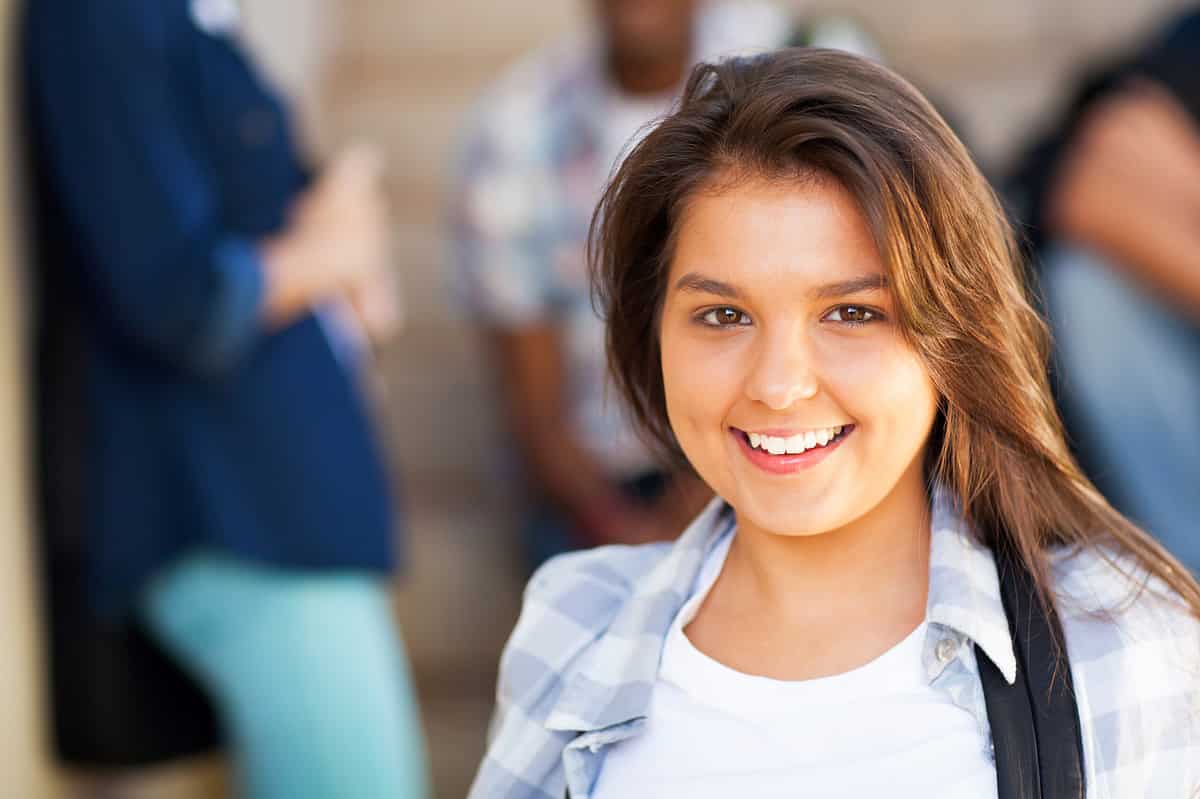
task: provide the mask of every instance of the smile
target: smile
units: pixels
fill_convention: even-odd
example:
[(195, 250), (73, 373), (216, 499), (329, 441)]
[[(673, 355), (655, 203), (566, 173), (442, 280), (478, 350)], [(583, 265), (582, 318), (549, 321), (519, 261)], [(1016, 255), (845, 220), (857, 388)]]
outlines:
[(791, 473), (816, 465), (835, 450), (855, 429), (854, 424), (815, 429), (784, 435), (774, 435), (775, 431), (768, 433), (750, 432), (734, 428), (729, 428), (743, 453), (751, 463), (766, 471), (777, 474)]

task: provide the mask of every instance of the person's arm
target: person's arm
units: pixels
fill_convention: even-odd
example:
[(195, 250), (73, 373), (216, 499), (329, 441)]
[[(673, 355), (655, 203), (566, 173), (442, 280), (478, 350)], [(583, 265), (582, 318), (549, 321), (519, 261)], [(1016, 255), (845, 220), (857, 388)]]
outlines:
[(1145, 84), (1126, 90), (1102, 102), (1084, 120), (1070, 145), (1050, 194), (1045, 222), (1052, 233), (1099, 249), (1138, 280), (1193, 317), (1200, 318), (1200, 130), (1185, 110), (1163, 89)]
[(637, 508), (615, 490), (600, 464), (579, 442), (570, 423), (565, 393), (566, 377), (560, 330), (549, 322), (518, 328), (492, 331), (506, 416), (514, 436), (539, 487), (570, 516), (587, 539), (579, 544), (596, 544), (641, 541), (656, 537), (657, 519)]

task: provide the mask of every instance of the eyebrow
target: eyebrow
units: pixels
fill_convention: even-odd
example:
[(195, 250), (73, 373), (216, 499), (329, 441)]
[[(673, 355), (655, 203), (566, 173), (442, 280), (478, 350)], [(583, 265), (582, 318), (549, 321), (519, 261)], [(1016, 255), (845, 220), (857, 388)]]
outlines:
[[(886, 290), (889, 286), (888, 278), (881, 274), (873, 274), (821, 285), (812, 290), (811, 295), (817, 299), (827, 299), (865, 292)], [(692, 272), (684, 275), (675, 283), (675, 290), (711, 294), (729, 299), (737, 299), (742, 296), (736, 287), (728, 283)]]
[(822, 285), (813, 290), (812, 295), (818, 299), (829, 299), (853, 294), (876, 291), (884, 291), (890, 286), (887, 276), (880, 274), (872, 274), (837, 282)]
[(675, 283), (676, 290), (717, 295), (729, 299), (737, 299), (741, 296), (737, 289), (730, 284), (692, 272), (684, 275)]

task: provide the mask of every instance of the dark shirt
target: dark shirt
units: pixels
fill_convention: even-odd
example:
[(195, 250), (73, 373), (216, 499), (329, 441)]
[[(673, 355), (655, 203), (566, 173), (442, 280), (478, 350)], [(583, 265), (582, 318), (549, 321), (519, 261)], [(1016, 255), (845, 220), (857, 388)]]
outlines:
[[(385, 468), (351, 369), (337, 359), (319, 322), (311, 315), (274, 334), (261, 325), (263, 281), (256, 241), (282, 228), (290, 204), (306, 180), (283, 107), (258, 78), (230, 36), (198, 28), (187, 0), (39, 0), (28, 5), (24, 34), (24, 76), (37, 197), (38, 265), (47, 319), (71, 318), (80, 367), (79, 394), (64, 401), (54, 367), (42, 363), (43, 397), (61, 392), (54, 404), (78, 409), (82, 466), (80, 538), (98, 603), (106, 609), (123, 608), (150, 575), (188, 548), (205, 545), (290, 568), (390, 570), (393, 516)], [(53, 339), (59, 327), (42, 320), (43, 339)]]

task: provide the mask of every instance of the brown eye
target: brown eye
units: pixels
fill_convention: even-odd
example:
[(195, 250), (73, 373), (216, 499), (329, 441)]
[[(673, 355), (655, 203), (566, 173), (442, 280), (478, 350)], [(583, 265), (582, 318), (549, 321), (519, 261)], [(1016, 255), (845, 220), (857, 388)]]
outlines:
[(734, 308), (728, 307), (722, 307), (709, 310), (703, 315), (702, 320), (705, 323), (712, 326), (731, 326), (748, 324), (750, 319), (743, 313)]
[(829, 321), (839, 322), (851, 325), (861, 325), (878, 320), (881, 315), (873, 309), (864, 306), (844, 305), (831, 310), (824, 318)]

